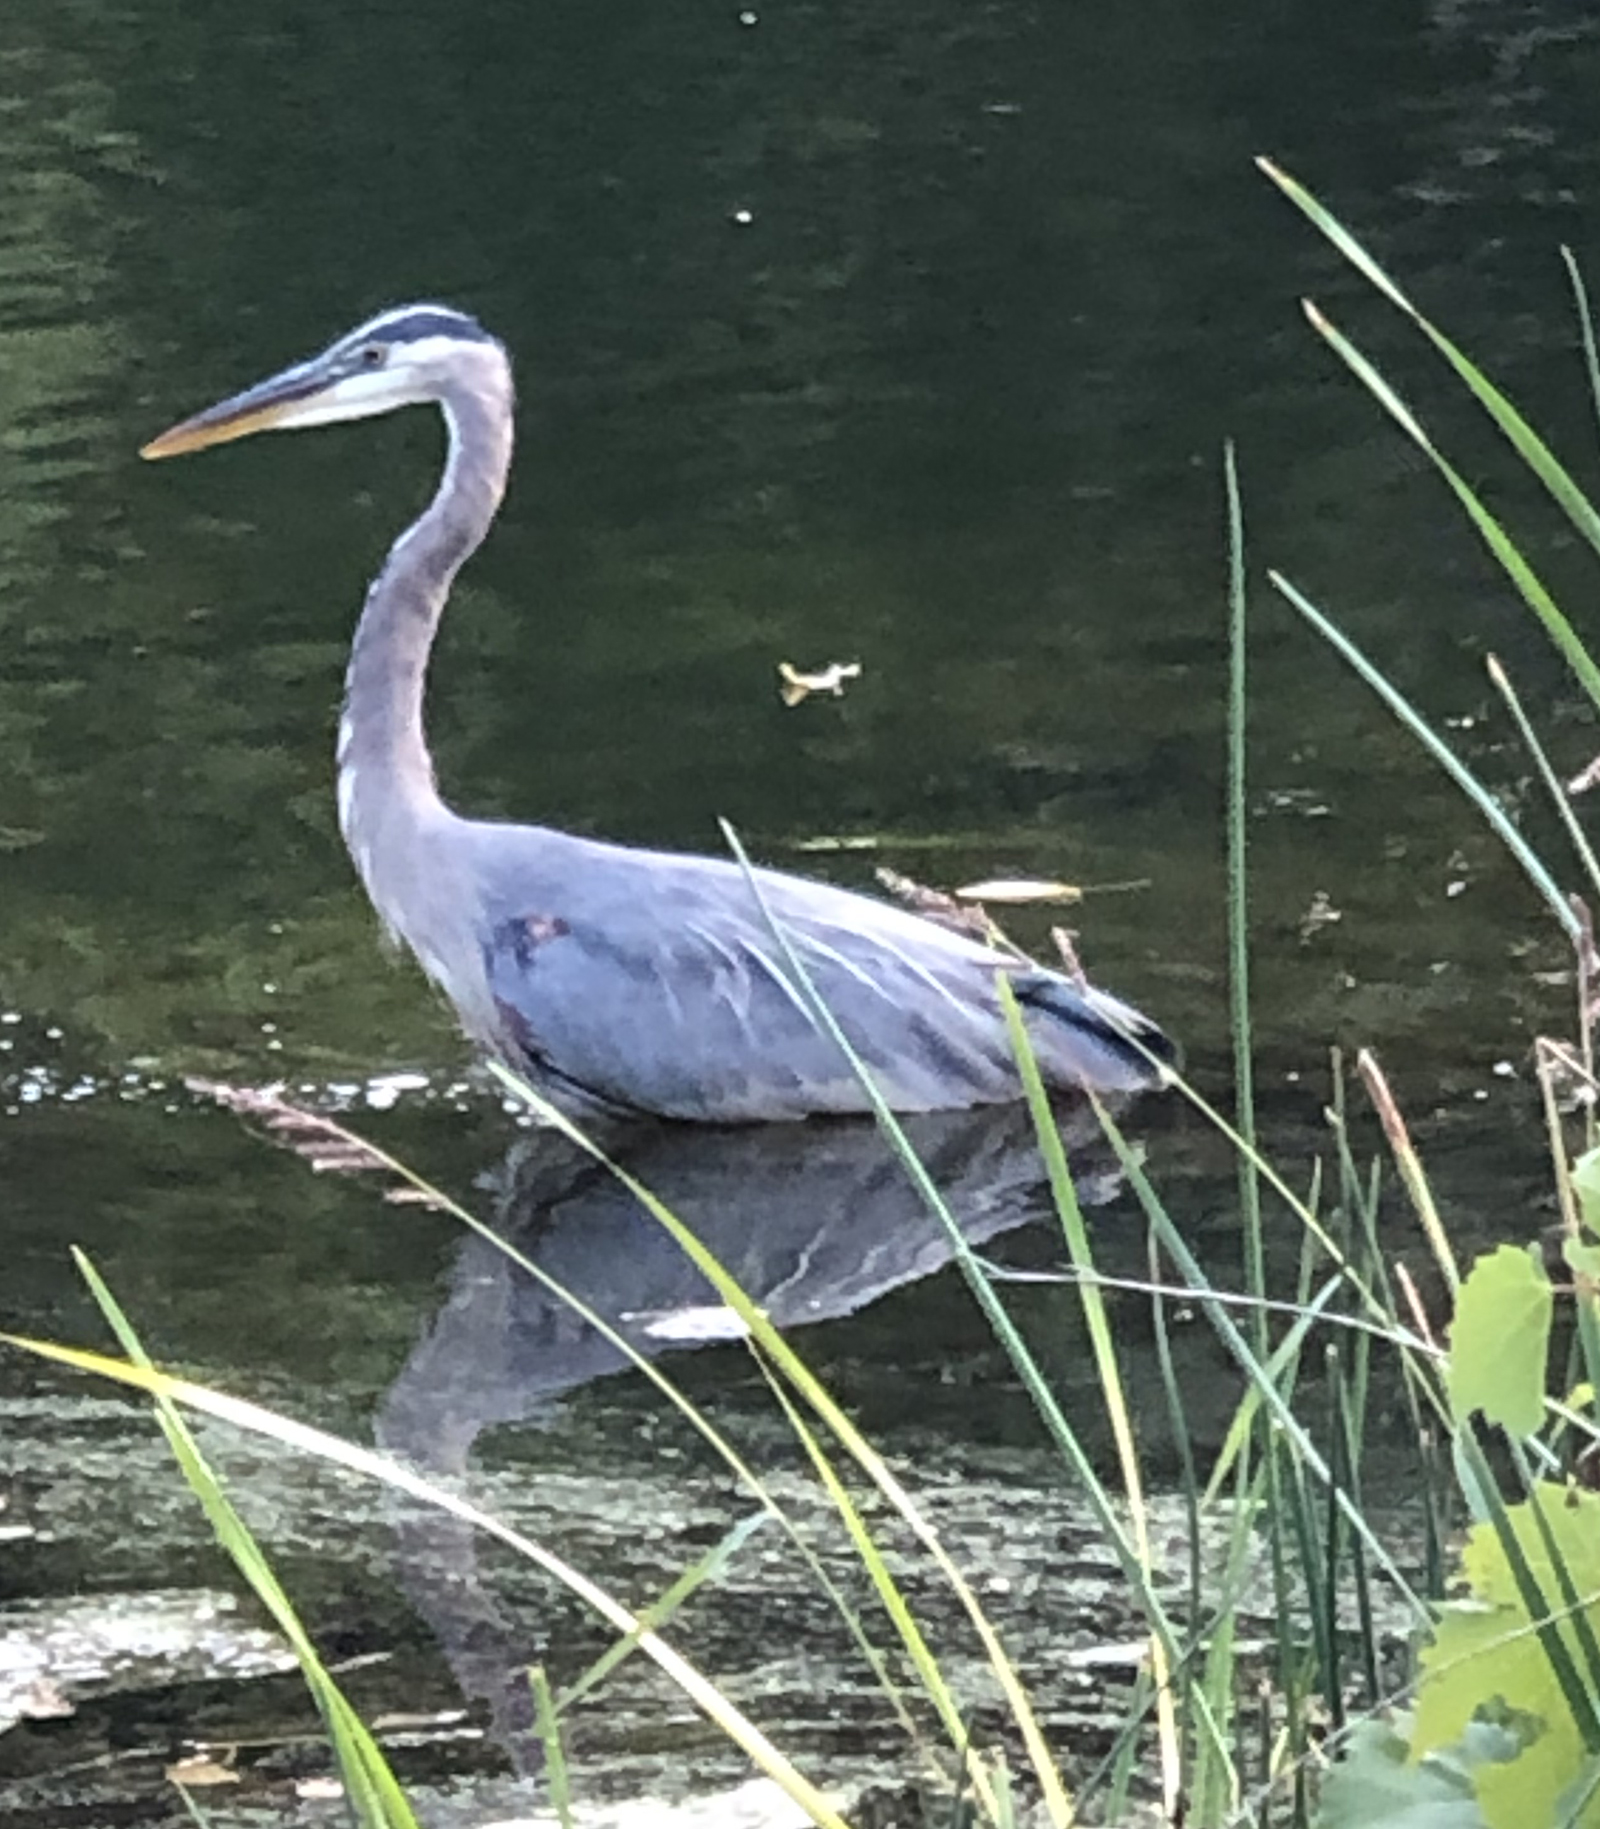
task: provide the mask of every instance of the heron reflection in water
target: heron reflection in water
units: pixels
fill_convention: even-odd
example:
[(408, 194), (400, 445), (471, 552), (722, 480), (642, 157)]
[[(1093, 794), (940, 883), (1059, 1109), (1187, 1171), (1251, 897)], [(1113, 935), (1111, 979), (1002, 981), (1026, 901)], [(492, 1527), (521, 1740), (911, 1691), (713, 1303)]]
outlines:
[[(475, 1235), (461, 1241), (449, 1297), (383, 1402), (378, 1434), (386, 1447), (440, 1471), (462, 1471), (471, 1442), (487, 1427), (550, 1415), (562, 1394), (629, 1369), (633, 1353), (649, 1359), (743, 1337), (743, 1330), (707, 1280), (611, 1168), (546, 1131), (521, 1139), (483, 1185), (493, 1194), (493, 1232), (533, 1257), (543, 1272), (621, 1334), (626, 1348), (595, 1328), (546, 1285), (527, 1276), (494, 1241)], [(955, 1247), (871, 1119), (719, 1128), (642, 1122), (607, 1137), (614, 1159), (683, 1221), (749, 1297), (782, 1330), (829, 1320), (861, 1309), (902, 1284), (930, 1276), (950, 1260)], [(908, 1137), (969, 1244), (978, 1245), (1054, 1213), (1032, 1117), (1024, 1105), (915, 1115), (904, 1121)], [(1054, 1111), (1082, 1206), (1101, 1206), (1119, 1191), (1122, 1172), (1090, 1106), (1073, 1100)]]
[(966, 1109), (1017, 1099), (1020, 1079), (995, 990), (995, 972), (1008, 972), (1047, 1084), (1062, 1090), (1134, 1091), (1157, 1082), (1170, 1049), (1159, 1028), (1123, 1001), (872, 898), (783, 873), (756, 870), (753, 883), (734, 861), (616, 846), (541, 827), (463, 819), (440, 800), (422, 721), (429, 653), (454, 575), (485, 537), (501, 500), (512, 454), (512, 375), (506, 349), (470, 316), (438, 305), (412, 305), (376, 315), (315, 356), (172, 427), (143, 448), (155, 459), (264, 431), (320, 425), (431, 402), (442, 410), (449, 456), (434, 500), (394, 544), (367, 597), (350, 656), (338, 746), (338, 808), (342, 834), (377, 913), (454, 1005), (466, 1033), (569, 1109), (728, 1123), (865, 1111), (869, 1101), (835, 1040), (818, 1026), (772, 938), (775, 921), (891, 1107), (902, 1112)]
[[(740, 1336), (715, 1290), (610, 1169), (546, 1134), (520, 1140), (491, 1177), (494, 1230), (615, 1332), (598, 1328), (481, 1234), (461, 1240), (444, 1300), (379, 1405), (375, 1432), (382, 1448), (440, 1475), (468, 1477), (476, 1467), (520, 1469), (532, 1455), (533, 1478), (518, 1482), (520, 1522), (542, 1540), (558, 1543), (577, 1523), (590, 1559), (617, 1545), (632, 1572), (661, 1587), (699, 1551), (683, 1534), (699, 1481), (682, 1463), (662, 1460), (656, 1435), (676, 1441), (656, 1405), (635, 1409), (626, 1397), (584, 1403), (582, 1388), (646, 1360), (714, 1346)], [(954, 1247), (870, 1119), (823, 1120), (786, 1126), (633, 1125), (615, 1140), (617, 1158), (678, 1215), (779, 1328), (831, 1323), (933, 1274), (951, 1261)], [(542, 1748), (533, 1729), (529, 1665), (550, 1657), (549, 1592), (531, 1568), (479, 1565), (480, 1540), (470, 1524), (437, 1509), (397, 1498), (393, 1524), (396, 1578), (430, 1627), (464, 1696), (487, 1703), (493, 1736), (521, 1772), (537, 1772)], [(905, 1121), (911, 1138), (969, 1245), (999, 1256), (1000, 1237), (1055, 1213), (1026, 1107), (919, 1114)], [(951, 1411), (934, 1412), (920, 1380), (963, 1355), (930, 1319), (942, 1312), (938, 1297), (847, 1350), (871, 1365), (870, 1384), (904, 1425), (940, 1434), (945, 1465), (961, 1465)], [(1080, 1100), (1057, 1113), (1083, 1206), (1115, 1198), (1122, 1178), (1092, 1111)], [(726, 1360), (697, 1385), (719, 1427), (745, 1445), (752, 1399), (726, 1390)], [(983, 1435), (994, 1421), (995, 1393), (941, 1387), (940, 1405), (954, 1405), (959, 1438), (967, 1428)], [(1144, 1270), (1142, 1232), (1111, 1227), (1106, 1252), (1126, 1251), (1128, 1271)], [(555, 1433), (530, 1450), (497, 1432), (537, 1422)], [(813, 1337), (799, 1349), (815, 1366), (830, 1350)], [(1075, 1337), (1069, 1310), (1062, 1310), (1052, 1338)], [(993, 1519), (972, 1516), (970, 1528), (993, 1528)], [(764, 1566), (765, 1588), (784, 1578)]]

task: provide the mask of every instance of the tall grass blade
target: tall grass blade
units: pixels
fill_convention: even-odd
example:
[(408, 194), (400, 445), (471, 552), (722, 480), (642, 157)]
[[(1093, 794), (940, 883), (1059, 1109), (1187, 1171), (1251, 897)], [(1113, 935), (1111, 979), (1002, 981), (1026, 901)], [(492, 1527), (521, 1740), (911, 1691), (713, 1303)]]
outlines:
[(545, 1753), (545, 1774), (550, 1803), (560, 1829), (574, 1829), (570, 1780), (557, 1710), (545, 1668), (541, 1665), (532, 1667), (529, 1675), (535, 1703), (535, 1725)]
[[(1013, 989), (1003, 973), (996, 973), (996, 988), (1041, 1150), (1070, 1259), (1077, 1273), (1080, 1301), (1117, 1454), (1130, 1517), (1134, 1547), (1146, 1588), (1153, 1592), (1155, 1571), (1138, 1451), (1097, 1268), (1065, 1149)], [(1163, 1805), (1169, 1818), (1177, 1812), (1182, 1783), (1182, 1759), (1169, 1655), (1159, 1633), (1151, 1631), (1150, 1650), (1162, 1768)]]
[[(782, 957), (783, 964), (817, 1025), (833, 1040), (867, 1094), (874, 1116), (930, 1212), (945, 1231), (956, 1263), (1051, 1436), (1066, 1457), (1116, 1555), (1123, 1572), (1136, 1587), (1141, 1586), (1138, 1555), (1118, 1515), (1035, 1358), (1004, 1307), (984, 1267), (866, 1068), (813, 984), (787, 933), (773, 916), (735, 831), (722, 821), (723, 834), (740, 865)], [(1140, 1589), (1140, 1601), (1147, 1605), (1172, 1657), (1178, 1642), (1157, 1596)]]
[(189, 1787), (180, 1781), (174, 1780), (174, 1786), (178, 1793), (189, 1821), (199, 1829), (211, 1829), (210, 1820), (197, 1804)]
[[(1259, 1176), (1253, 1162), (1256, 1147), (1249, 961), (1247, 751), (1247, 609), (1243, 516), (1234, 445), (1229, 441), (1223, 450), (1228, 534), (1229, 661), (1226, 818), (1230, 1028), (1235, 1086), (1235, 1123), (1248, 1148), (1237, 1157), (1247, 1290), (1261, 1300), (1266, 1294)], [(1254, 1345), (1258, 1356), (1265, 1357), (1268, 1341), (1265, 1307), (1254, 1316)]]
[(558, 1717), (606, 1680), (616, 1668), (638, 1649), (643, 1631), (662, 1631), (683, 1604), (705, 1583), (718, 1581), (750, 1538), (770, 1520), (771, 1514), (761, 1510), (741, 1519), (713, 1546), (669, 1585), (659, 1598), (639, 1611), (638, 1626), (613, 1644), (577, 1678), (552, 1699), (552, 1712)]
[(1600, 425), (1600, 355), (1597, 351), (1594, 325), (1587, 288), (1572, 248), (1563, 244), (1560, 252), (1572, 289), (1578, 317), (1592, 405)]
[(1544, 628), (1591, 699), (1600, 707), (1600, 669), (1547, 588), (1498, 521), (1461, 474), (1442, 454), (1420, 422), (1375, 368), (1312, 304), (1303, 306), (1309, 322), (1425, 454), (1449, 486), (1489, 550)]
[(1152, 1330), (1168, 1420), (1180, 1471), (1180, 1487), (1185, 1509), (1188, 1573), (1188, 1608), (1192, 1634), (1198, 1628), (1203, 1594), (1203, 1576), (1201, 1527), (1201, 1487), (1187, 1411), (1170, 1338), (1168, 1293), (1162, 1286), (1159, 1247), (1153, 1234), (1147, 1234), (1147, 1272), (1151, 1290)]
[[(1523, 1604), (1588, 1754), (1600, 1754), (1600, 1699), (1585, 1683), (1574, 1662), (1555, 1613), (1538, 1580), (1507, 1511), (1496, 1478), (1469, 1422), (1456, 1429), (1454, 1445), (1463, 1486), (1471, 1491), (1493, 1528)], [(1563, 1567), (1558, 1553), (1555, 1566)]]
[[(1562, 1611), (1571, 1627), (1588, 1674), (1588, 1688), (1592, 1698), (1600, 1689), (1600, 1648), (1589, 1611), (1595, 1597), (1580, 1594), (1563, 1550), (1550, 1523), (1537, 1481), (1520, 1444), (1513, 1442), (1513, 1452), (1538, 1534), (1560, 1592)], [(1591, 1701), (1590, 1712), (1596, 1719), (1596, 1733), (1600, 1736), (1600, 1703)], [(1589, 1750), (1600, 1751), (1600, 1741)]]
[(947, 1736), (964, 1760), (967, 1780), (992, 1822), (998, 1817), (999, 1801), (978, 1751), (972, 1746), (968, 1724), (933, 1652), (863, 1515), (776, 1372), (757, 1354), (774, 1396), (844, 1524), (852, 1544), (884, 1608), (897, 1629), (926, 1692), (938, 1712)]
[(1461, 1277), (1454, 1249), (1433, 1197), (1430, 1184), (1404, 1118), (1375, 1056), (1366, 1048), (1357, 1054), (1357, 1071), (1368, 1094), (1394, 1158), (1396, 1168), (1441, 1275), (1451, 1293), (1460, 1287)]
[(1499, 804), (1363, 652), (1328, 619), (1283, 575), (1275, 571), (1268, 574), (1273, 586), (1364, 680), (1401, 724), (1412, 732), (1483, 816), (1528, 877), (1570, 939), (1576, 940), (1581, 929), (1577, 918), (1554, 880)]
[[(689, 1229), (639, 1181), (608, 1156), (561, 1111), (502, 1065), (490, 1062), (491, 1070), (514, 1096), (607, 1169), (659, 1223), (742, 1322), (752, 1338), (904, 1520), (953, 1591), (972, 1624), (1027, 1749), (1052, 1823), (1069, 1826), (1075, 1819), (1073, 1808), (1023, 1685), (977, 1595), (905, 1488), (775, 1327)], [(956, 1229), (969, 1256), (971, 1248)]]
[(1146, 1721), (1153, 1702), (1153, 1683), (1147, 1667), (1141, 1664), (1135, 1672), (1132, 1696), (1111, 1747), (1081, 1786), (1085, 1798), (1093, 1796), (1100, 1800), (1098, 1820), (1114, 1828), (1123, 1822), (1146, 1728)]
[(1486, 670), (1492, 683), (1511, 715), (1522, 741), (1534, 760), (1542, 782), (1560, 819), (1594, 893), (1600, 896), (1600, 862), (1586, 832), (1574, 813), (1571, 797), (1562, 785), (1504, 669), (1493, 654), (1486, 657)]
[(1409, 317), (1417, 319), (1420, 315), (1401, 291), (1353, 235), (1302, 186), (1268, 158), (1259, 155), (1255, 161), (1257, 168), (1282, 191), (1359, 271)]
[(822, 1829), (849, 1829), (835, 1809), (758, 1728), (679, 1652), (642, 1624), (610, 1594), (555, 1553), (470, 1502), (383, 1455), (250, 1402), (140, 1364), (111, 1359), (102, 1354), (2, 1332), (0, 1343), (207, 1414), (246, 1432), (259, 1435), (374, 1480), (448, 1513), (499, 1541), (558, 1581), (623, 1635), (639, 1631), (639, 1648)]
[[(624, 1334), (537, 1262), (433, 1183), (371, 1141), (331, 1121), (317, 1117), (317, 1125), (353, 1155), (414, 1194), (417, 1203), (447, 1215), (485, 1241), (565, 1305), (627, 1360), (698, 1432), (785, 1533), (813, 1579), (846, 1626), (909, 1740), (920, 1745), (920, 1734), (879, 1649), (865, 1636), (858, 1614), (851, 1608), (824, 1564), (762, 1478), (697, 1404)], [(264, 1117), (275, 1135), (287, 1128), (291, 1137), (304, 1114), (284, 1100), (252, 1092), (248, 1100), (225, 1100), (229, 1108)]]
[(1219, 1733), (1201, 1739), (1197, 1749), (1191, 1794), (1190, 1819), (1201, 1825), (1221, 1824), (1231, 1818), (1239, 1803), (1239, 1776), (1230, 1751), (1225, 1757), (1217, 1748), (1230, 1748), (1236, 1664), (1235, 1649), (1235, 1616), (1231, 1610), (1219, 1615), (1206, 1650), (1200, 1689), (1208, 1701), (1210, 1715)]
[[(1229, 1014), (1235, 1089), (1235, 1121), (1246, 1148), (1236, 1153), (1246, 1290), (1256, 1298), (1252, 1338), (1256, 1358), (1264, 1361), (1269, 1351), (1264, 1240), (1254, 1101), (1250, 974), (1248, 873), (1248, 617), (1243, 514), (1235, 450), (1230, 440), (1223, 452), (1228, 535), (1229, 684), (1228, 690), (1226, 823)], [(1275, 1605), (1279, 1618), (1287, 1618), (1290, 1601), (1286, 1549), (1280, 1522), (1284, 1515), (1278, 1440), (1261, 1413), (1260, 1447), (1267, 1469), (1266, 1517)], [(1251, 1460), (1247, 1437), (1239, 1461), (1240, 1494), (1250, 1482)], [(1281, 1640), (1279, 1657), (1287, 1653)]]
[[(217, 1538), (290, 1645), (327, 1730), (340, 1770), (347, 1798), (360, 1821), (371, 1829), (417, 1829), (416, 1819), (380, 1748), (329, 1674), (293, 1606), (256, 1541), (226, 1495), (168, 1394), (152, 1389), (159, 1423), (186, 1481), (199, 1502)], [(86, 1253), (74, 1247), (73, 1258), (96, 1303), (135, 1368), (155, 1375), (136, 1332)]]
[(1172, 1072), (1168, 1081), (1175, 1092), (1237, 1151), (1247, 1151), (1264, 1184), (1283, 1202), (1288, 1212), (1334, 1264), (1378, 1331), (1391, 1338), (1396, 1332), (1393, 1311), (1380, 1300), (1361, 1273), (1359, 1266), (1351, 1261), (1321, 1219), (1315, 1207), (1302, 1198), (1259, 1149), (1248, 1143), (1227, 1116), (1208, 1100), (1182, 1075)]
[[(1303, 1306), (1280, 1341), (1260, 1364), (1265, 1377), (1281, 1395), (1292, 1384), (1306, 1339), (1315, 1326), (1328, 1317), (1328, 1311), (1344, 1284), (1338, 1276), (1328, 1279), (1315, 1296)], [(1226, 1483), (1246, 1465), (1249, 1440), (1264, 1416), (1270, 1425), (1271, 1418), (1256, 1382), (1249, 1383), (1234, 1413), (1212, 1467), (1203, 1496), (1206, 1506), (1216, 1501)]]
[[(1420, 329), (1455, 372), (1592, 550), (1600, 555), (1600, 515), (1564, 467), (1507, 397), (1419, 310), (1345, 227), (1301, 186), (1266, 159), (1257, 165), (1330, 241)], [(1478, 499), (1370, 365), (1308, 305), (1312, 321), (1433, 461), (1592, 699), (1600, 706), (1600, 670), (1565, 618)]]
[[(1096, 1110), (1133, 1193), (1158, 1233), (1164, 1250), (1177, 1266), (1225, 1348), (1254, 1387), (1291, 1446), (1296, 1460), (1323, 1486), (1338, 1491), (1326, 1461), (1290, 1407), (1269, 1371), (1256, 1357), (1224, 1305), (1214, 1300), (1210, 1281), (1170, 1217), (1144, 1171), (1143, 1164), (1104, 1105), (1096, 1099)], [(1428, 1611), (1366, 1519), (1351, 1505), (1347, 1495), (1340, 1493), (1336, 1498), (1350, 1525), (1362, 1536), (1373, 1559), (1391, 1583), (1397, 1596), (1421, 1623), (1428, 1622)]]

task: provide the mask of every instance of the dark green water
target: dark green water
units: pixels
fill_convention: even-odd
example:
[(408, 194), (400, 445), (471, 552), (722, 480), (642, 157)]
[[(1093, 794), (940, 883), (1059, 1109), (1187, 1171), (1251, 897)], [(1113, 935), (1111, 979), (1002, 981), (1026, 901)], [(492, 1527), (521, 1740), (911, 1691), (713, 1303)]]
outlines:
[[(1304, 1179), (1331, 1045), (1377, 1047), (1434, 1154), (1451, 1219), (1489, 1235), (1541, 1224), (1530, 1038), (1569, 1021), (1564, 950), (1531, 893), (1451, 789), (1263, 583), (1278, 565), (1369, 646), (1500, 791), (1533, 801), (1480, 663), (1502, 654), (1572, 773), (1596, 748), (1564, 677), (1442, 492), (1304, 326), (1296, 300), (1311, 292), (1392, 368), (1585, 616), (1591, 578), (1423, 353), (1251, 169), (1264, 150), (1314, 185), (1592, 474), (1592, 437), (1557, 244), (1592, 250), (1600, 30), (1559, 6), (1122, 6), (664, 7), (212, 6), (11, 3), (0, 41), (0, 1320), (28, 1331), (92, 1335), (65, 1246), (89, 1245), (162, 1355), (360, 1434), (441, 1298), (457, 1243), (443, 1221), (308, 1174), (174, 1088), (193, 1071), (366, 1104), (379, 1075), (408, 1075), (384, 1137), (459, 1187), (503, 1153), (511, 1132), (416, 973), (387, 965), (337, 839), (329, 777), (342, 654), (368, 572), (431, 486), (440, 438), (423, 414), (141, 467), (142, 438), (387, 303), (435, 295), (477, 310), (519, 358), (520, 457), (502, 522), (459, 588), (437, 659), (431, 721), (445, 787), (461, 807), (655, 843), (713, 849), (720, 814), (765, 858), (867, 884), (874, 862), (942, 883), (1013, 873), (1143, 887), (1089, 897), (1077, 922), (1090, 968), (1180, 1035), (1201, 1086), (1227, 1091), (1221, 835), (1224, 574), (1219, 447), (1237, 439), (1251, 541), (1255, 967), (1267, 1140)], [(813, 1335), (812, 1348), (888, 1435), (982, 1486), (993, 1452), (1033, 1454), (1032, 1430), (957, 1286), (941, 1276)], [(9, 1593), (187, 1580), (193, 1532), (165, 1509), (149, 1533), (81, 1529), (10, 1559)], [(594, 1479), (638, 1464), (651, 1403), (616, 1380), (504, 1456)], [(1231, 1164), (1189, 1123), (1156, 1115), (1152, 1161), (1224, 1276), (1235, 1254)], [(425, 1643), (384, 1577), (328, 1576), (316, 1512), (300, 1570), (360, 1646)], [(45, 1505), (73, 1388), (49, 1382), (48, 1426), (13, 1456), (13, 1508)], [(784, 710), (774, 692), (776, 663), (862, 662), (848, 695)], [(744, 1360), (727, 1351), (694, 1362), (697, 1385), (758, 1412)], [(1029, 1296), (1066, 1376), (1078, 1376), (1071, 1301)], [(0, 1374), (24, 1418), (40, 1391), (14, 1360)], [(875, 839), (875, 850), (809, 851), (826, 836)], [(444, 1693), (415, 1649), (404, 1681)]]

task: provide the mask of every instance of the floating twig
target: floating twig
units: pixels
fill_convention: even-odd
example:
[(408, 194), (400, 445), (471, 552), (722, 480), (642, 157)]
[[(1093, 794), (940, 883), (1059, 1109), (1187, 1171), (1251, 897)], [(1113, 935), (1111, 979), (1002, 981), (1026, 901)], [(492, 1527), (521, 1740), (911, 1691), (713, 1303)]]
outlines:
[(889, 893), (926, 918), (961, 933), (987, 941), (994, 926), (982, 906), (961, 901), (946, 892), (933, 889), (886, 866), (878, 866), (874, 872), (876, 879)]

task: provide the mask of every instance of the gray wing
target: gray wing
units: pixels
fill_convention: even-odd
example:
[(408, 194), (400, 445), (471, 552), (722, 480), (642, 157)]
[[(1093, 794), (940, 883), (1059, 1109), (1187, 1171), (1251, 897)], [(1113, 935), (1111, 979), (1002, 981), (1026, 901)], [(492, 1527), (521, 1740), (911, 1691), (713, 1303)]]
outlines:
[(784, 961), (760, 902), (781, 926), (815, 986), (895, 1110), (949, 1109), (1014, 1099), (1021, 1090), (993, 985), (996, 969), (1013, 969), (1047, 1081), (1116, 1091), (1151, 1082), (1150, 1064), (1124, 1038), (1129, 1030), (1160, 1040), (1159, 1033), (1129, 1008), (1048, 972), (1016, 968), (1005, 956), (884, 903), (780, 873), (758, 872), (761, 900), (735, 864), (579, 842), (566, 869), (496, 899), (483, 964), (503, 1047), (534, 1070), (608, 1104), (675, 1118), (717, 1121), (765, 1120), (867, 1110), (866, 1098), (838, 1044), (814, 1020)]

